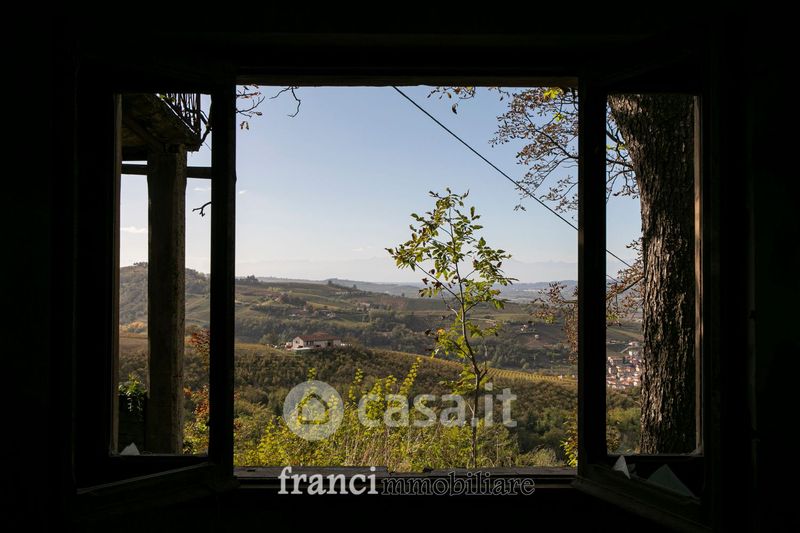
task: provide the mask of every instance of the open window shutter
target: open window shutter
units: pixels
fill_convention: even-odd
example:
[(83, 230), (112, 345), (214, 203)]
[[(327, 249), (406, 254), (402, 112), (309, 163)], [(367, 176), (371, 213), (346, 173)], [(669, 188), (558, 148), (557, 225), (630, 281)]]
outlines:
[[(135, 50), (113, 65), (96, 62), (90, 57), (82, 58), (76, 83), (77, 91), (75, 198), (64, 200), (73, 201), (76, 214), (74, 241), (75, 282), (73, 289), (75, 332), (74, 377), (70, 402), (74, 415), (73, 464), (76, 489), (76, 521), (215, 494), (237, 485), (232, 472), (233, 450), (233, 308), (235, 212), (235, 145), (236, 91), (234, 78), (217, 66), (205, 68), (173, 68), (152, 51), (138, 58)], [(114, 371), (118, 356), (119, 208), (121, 153), (119, 136), (122, 108), (119, 93), (160, 93), (210, 93), (212, 101), (210, 121), (214, 137), (212, 152), (212, 188), (211, 253), (212, 277), (210, 281), (211, 318), (210, 373), (210, 431), (208, 456), (158, 455), (119, 456), (111, 453), (116, 449), (114, 421), (117, 402)]]
[[(701, 454), (636, 456), (631, 459), (644, 469), (657, 465), (699, 472), (702, 489), (699, 494), (689, 496), (666, 490), (643, 478), (628, 478), (613, 467), (618, 457), (608, 454), (606, 438), (606, 294), (608, 281), (606, 277), (606, 108), (609, 94), (678, 93), (696, 95), (695, 144), (700, 147), (702, 132), (701, 124), (707, 109), (703, 105), (704, 90), (697, 57), (653, 57), (653, 63), (633, 66), (627, 71), (613, 71), (603, 66), (581, 77), (580, 94), (579, 171), (579, 319), (578, 334), (579, 356), (579, 466), (575, 486), (581, 490), (671, 527), (702, 530), (710, 526), (710, 502), (708, 493), (710, 466)], [(698, 200), (703, 198), (703, 177), (706, 163), (696, 146), (695, 159), (695, 208), (699, 210)], [(703, 261), (707, 253), (696, 243), (697, 307), (707, 314), (710, 310), (699, 305), (702, 297)], [(703, 339), (698, 336), (695, 355), (699, 357), (707, 351)], [(703, 367), (697, 369), (697, 379), (701, 380), (711, 361), (703, 356)], [(704, 413), (708, 412), (708, 398), (697, 398)], [(703, 416), (702, 435), (710, 428), (708, 416)], [(701, 222), (696, 222), (695, 234), (700, 243)], [(703, 316), (696, 314), (697, 325), (703, 324)]]

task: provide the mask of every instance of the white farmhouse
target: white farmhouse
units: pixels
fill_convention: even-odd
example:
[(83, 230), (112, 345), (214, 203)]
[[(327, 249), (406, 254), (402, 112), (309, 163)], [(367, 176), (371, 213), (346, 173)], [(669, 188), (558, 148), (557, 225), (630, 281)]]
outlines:
[(316, 334), (314, 335), (307, 335), (295, 337), (292, 342), (291, 350), (305, 350), (318, 348), (322, 348), (342, 346), (343, 344), (340, 338), (334, 336), (322, 334)]

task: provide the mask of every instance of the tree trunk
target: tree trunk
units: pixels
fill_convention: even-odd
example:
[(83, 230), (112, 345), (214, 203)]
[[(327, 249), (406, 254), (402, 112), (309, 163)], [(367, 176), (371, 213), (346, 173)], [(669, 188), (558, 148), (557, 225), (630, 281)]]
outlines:
[(643, 369), (641, 381), (641, 453), (679, 453), (692, 451), (696, 445), (695, 404), (696, 391), (695, 386), (694, 147), (693, 99), (689, 95), (614, 95), (609, 99), (611, 112), (627, 145), (640, 192), (644, 273), (643, 326)]

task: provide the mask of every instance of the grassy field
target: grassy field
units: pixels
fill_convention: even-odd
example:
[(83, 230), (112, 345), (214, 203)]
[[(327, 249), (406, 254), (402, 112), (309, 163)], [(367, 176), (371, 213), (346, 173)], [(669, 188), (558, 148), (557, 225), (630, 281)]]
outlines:
[[(405, 379), (415, 362), (420, 361), (410, 395), (425, 394), (444, 395), (452, 391), (448, 382), (457, 379), (462, 367), (457, 362), (396, 351), (351, 347), (298, 353), (254, 343), (238, 342), (235, 346), (235, 393), (237, 408), (249, 412), (261, 412), (269, 416), (281, 416), (285, 397), (290, 389), (306, 380), (310, 371), (314, 370), (315, 378), (330, 384), (345, 398), (359, 371), (364, 378), (357, 386), (361, 393), (367, 393), (377, 381), (390, 379), (398, 384)], [(510, 432), (522, 452), (550, 449), (561, 459), (561, 443), (565, 437), (565, 425), (577, 408), (577, 383), (573, 379), (516, 370), (491, 368), (490, 378), (496, 392), (508, 387), (516, 397), (512, 404), (512, 416), (518, 425)], [(147, 385), (147, 339), (144, 334), (120, 334), (120, 373), (122, 382), (132, 376)], [(208, 366), (191, 347), (187, 346), (184, 367), (184, 386), (189, 390), (198, 391), (208, 384)], [(609, 407), (619, 413), (635, 411), (638, 400), (636, 390), (623, 391), (609, 390)], [(634, 430), (626, 430), (625, 442), (635, 442)], [(495, 409), (501, 408), (499, 402), (495, 402)], [(264, 431), (259, 425), (258, 432)]]
[[(296, 352), (268, 347), (262, 344), (252, 343), (235, 343), (235, 353), (238, 360), (268, 357), (286, 363), (295, 364), (299, 361), (319, 361), (325, 352), (314, 354), (307, 352)], [(505, 369), (490, 368), (489, 375), (492, 379), (500, 379), (506, 381), (545, 382), (558, 382), (574, 386), (576, 380), (567, 376), (561, 378), (551, 375)], [(146, 356), (147, 348), (147, 338), (146, 334), (121, 333), (119, 337), (120, 351), (121, 358), (126, 359)], [(424, 368), (443, 375), (454, 376), (461, 370), (459, 362), (428, 356), (422, 357)], [(395, 359), (398, 365), (386, 365), (390, 367), (396, 367), (410, 366), (420, 355), (389, 350), (379, 350), (375, 352), (384, 360), (391, 358)]]

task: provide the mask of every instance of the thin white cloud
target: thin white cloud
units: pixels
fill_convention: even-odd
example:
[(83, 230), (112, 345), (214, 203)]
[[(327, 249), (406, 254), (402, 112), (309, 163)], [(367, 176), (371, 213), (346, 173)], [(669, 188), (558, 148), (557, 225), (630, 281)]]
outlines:
[(352, 248), (353, 253), (354, 252), (364, 252), (365, 250), (366, 249), (362, 247)]
[(210, 186), (208, 187), (194, 187), (193, 190), (199, 192), (206, 192), (211, 191), (211, 187)]
[(245, 188), (244, 190), (240, 190), (239, 193), (241, 195), (245, 194), (247, 191)]
[(142, 234), (147, 233), (147, 228), (138, 228), (134, 226), (126, 226), (128, 227), (124, 227), (120, 228), (120, 231), (123, 232), (133, 234)]

